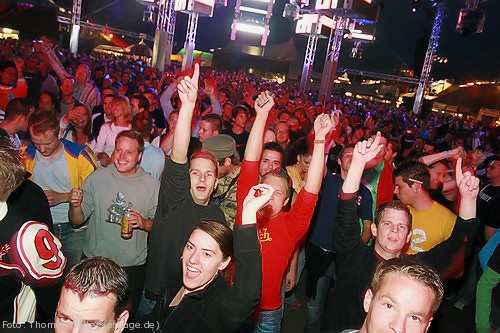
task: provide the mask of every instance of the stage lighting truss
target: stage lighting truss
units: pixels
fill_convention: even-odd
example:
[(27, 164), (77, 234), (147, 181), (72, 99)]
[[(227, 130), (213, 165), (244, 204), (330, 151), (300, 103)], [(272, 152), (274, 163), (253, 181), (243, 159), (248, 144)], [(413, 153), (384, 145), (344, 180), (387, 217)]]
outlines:
[(269, 22), (272, 15), (272, 11), (274, 3), (274, 0), (237, 0), (235, 10), (235, 16), (231, 28), (231, 33), (230, 40), (236, 40), (238, 35), (242, 34), (246, 36), (245, 39), (249, 37), (254, 36), (259, 39), (258, 44), (263, 47), (267, 44), (267, 39), (270, 32), (269, 26)]

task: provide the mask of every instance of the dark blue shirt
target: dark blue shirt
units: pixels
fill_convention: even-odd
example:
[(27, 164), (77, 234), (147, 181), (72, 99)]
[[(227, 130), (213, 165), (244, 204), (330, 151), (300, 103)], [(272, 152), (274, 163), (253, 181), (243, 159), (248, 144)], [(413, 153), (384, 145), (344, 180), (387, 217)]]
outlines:
[[(309, 241), (315, 245), (323, 249), (331, 252), (335, 252), (334, 241), (334, 233), (335, 227), (334, 222), (338, 205), (340, 192), (343, 180), (339, 174), (333, 174), (328, 171), (323, 180), (321, 189), (313, 218), (311, 224), (311, 231)], [(358, 197), (358, 216), (363, 220), (372, 220), (372, 197), (369, 191), (364, 185), (360, 185)]]

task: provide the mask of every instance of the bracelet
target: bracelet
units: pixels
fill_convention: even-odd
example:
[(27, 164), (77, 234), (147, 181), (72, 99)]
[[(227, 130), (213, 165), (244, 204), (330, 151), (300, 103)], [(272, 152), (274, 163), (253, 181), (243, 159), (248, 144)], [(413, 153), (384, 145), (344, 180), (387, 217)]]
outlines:
[(322, 140), (314, 140), (313, 143), (316, 144), (323, 144), (327, 141), (324, 139)]

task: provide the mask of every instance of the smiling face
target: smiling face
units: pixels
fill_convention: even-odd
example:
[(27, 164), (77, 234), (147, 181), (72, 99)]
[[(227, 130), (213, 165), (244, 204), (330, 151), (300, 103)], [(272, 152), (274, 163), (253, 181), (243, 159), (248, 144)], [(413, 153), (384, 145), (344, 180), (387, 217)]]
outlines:
[(405, 211), (389, 208), (383, 211), (377, 226), (372, 222), (371, 230), (374, 237), (376, 237), (375, 244), (375, 251), (385, 259), (395, 258), (399, 256), (405, 244), (409, 242), (411, 238), (409, 223), (409, 217)]
[(90, 332), (109, 333), (113, 332), (117, 333), (123, 331), (124, 326), (128, 318), (128, 311), (125, 311), (116, 318), (114, 310), (117, 300), (115, 294), (110, 294), (103, 296), (87, 296), (81, 299), (78, 293), (63, 287), (61, 293), (55, 317), (55, 333), (74, 332), (76, 328), (80, 332)]
[(122, 136), (117, 141), (112, 156), (112, 162), (116, 168), (119, 173), (124, 176), (130, 176), (135, 174), (137, 170), (137, 166), (143, 154), (139, 152), (139, 145), (137, 141), (128, 137)]
[(190, 175), (190, 181), (191, 185), (190, 190), (193, 199), (197, 204), (206, 206), (210, 200), (211, 196), (217, 185), (216, 168), (213, 162), (208, 159), (204, 158), (196, 158), (191, 160), (189, 173)]
[(268, 151), (267, 149), (263, 151), (259, 166), (259, 174), (261, 177), (268, 172), (274, 169), (278, 169), (283, 167), (283, 157), (281, 153), (277, 151), (269, 150)]
[(377, 333), (394, 332), (417, 333), (423, 333), (427, 331), (432, 320), (432, 310), (435, 300), (435, 296), (431, 288), (409, 277), (396, 273), (389, 273), (384, 279), (379, 290), (373, 295), (372, 291), (368, 290), (365, 295), (364, 303), (364, 307), (367, 314), (364, 325), (360, 331), (362, 333)]
[(216, 277), (218, 272), (224, 270), (230, 262), (230, 257), (224, 258), (223, 254), (217, 242), (207, 233), (199, 229), (195, 229), (191, 234), (184, 248), (182, 255), (183, 281), (184, 287), (187, 291), (191, 292), (203, 289), (207, 285)]

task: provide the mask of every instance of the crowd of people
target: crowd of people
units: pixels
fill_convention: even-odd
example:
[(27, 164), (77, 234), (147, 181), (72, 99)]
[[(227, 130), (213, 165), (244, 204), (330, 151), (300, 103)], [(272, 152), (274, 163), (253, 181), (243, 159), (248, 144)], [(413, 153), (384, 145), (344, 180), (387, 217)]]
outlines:
[[(499, 127), (466, 117), (437, 113), (416, 115), (406, 109), (338, 95), (322, 96), (315, 90), (262, 80), (241, 72), (224, 72), (196, 65), (184, 72), (174, 66), (161, 73), (143, 61), (93, 54), (75, 56), (44, 39), (36, 42), (8, 40), (0, 45), (0, 226), (1, 247), (0, 268), (0, 318), (7, 323), (53, 323), (57, 333), (83, 326), (110, 331), (129, 329), (162, 332), (280, 332), (285, 306), (307, 308), (306, 327), (297, 327), (296, 332), (427, 332), (443, 296), (443, 282), (457, 309), (476, 305), (476, 332), (500, 330), (500, 223), (495, 210), (500, 200)], [(304, 271), (307, 304), (301, 305), (294, 292)]]

